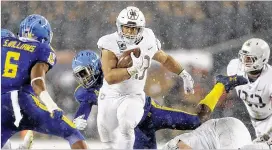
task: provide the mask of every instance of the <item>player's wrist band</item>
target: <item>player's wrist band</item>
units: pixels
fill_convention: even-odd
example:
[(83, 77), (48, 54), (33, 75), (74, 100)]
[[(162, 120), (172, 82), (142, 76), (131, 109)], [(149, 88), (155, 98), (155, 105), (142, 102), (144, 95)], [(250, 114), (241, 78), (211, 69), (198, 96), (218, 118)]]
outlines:
[(31, 80), (31, 87), (33, 83), (33, 82), (37, 80), (42, 80), (45, 85), (45, 81), (43, 77), (37, 77)]
[(181, 73), (182, 75), (182, 73), (185, 69), (182, 68), (179, 74), (178, 72), (179, 77)]
[(45, 90), (46, 91), (42, 91), (39, 96), (40, 100), (45, 104), (47, 108), (50, 113), (54, 111), (53, 110), (59, 109), (55, 102), (54, 102), (48, 92)]

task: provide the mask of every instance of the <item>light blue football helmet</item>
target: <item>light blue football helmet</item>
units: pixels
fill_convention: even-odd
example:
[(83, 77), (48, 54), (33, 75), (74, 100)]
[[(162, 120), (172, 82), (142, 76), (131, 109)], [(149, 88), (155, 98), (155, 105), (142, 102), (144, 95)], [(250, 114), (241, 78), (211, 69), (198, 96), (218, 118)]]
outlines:
[(53, 31), (52, 33), (51, 27), (47, 19), (44, 17), (40, 15), (36, 14), (32, 14), (27, 17), (21, 22), (19, 32), (19, 37), (24, 37), (36, 40), (42, 43), (45, 43), (50, 44), (53, 36)]
[(73, 59), (72, 65), (73, 73), (76, 78), (77, 82), (83, 86), (83, 87), (88, 88), (94, 85), (102, 74), (101, 64), (99, 56), (97, 54), (90, 50), (83, 50), (76, 54), (76, 55)]

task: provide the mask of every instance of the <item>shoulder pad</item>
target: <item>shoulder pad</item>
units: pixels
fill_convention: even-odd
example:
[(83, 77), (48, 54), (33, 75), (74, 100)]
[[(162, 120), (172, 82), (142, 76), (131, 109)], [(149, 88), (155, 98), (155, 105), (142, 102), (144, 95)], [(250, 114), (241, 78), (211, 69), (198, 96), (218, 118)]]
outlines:
[(152, 29), (148, 28), (144, 28), (143, 35), (144, 36), (148, 36), (148, 38), (155, 38), (155, 35)]
[(230, 76), (237, 74), (240, 64), (239, 59), (232, 59), (229, 63), (227, 67), (227, 75)]
[(116, 31), (115, 33), (109, 34), (104, 36), (99, 39), (97, 43), (98, 47), (100, 50), (105, 49), (109, 50), (115, 52), (113, 51), (119, 50), (118, 44), (117, 43), (118, 39), (118, 35)]

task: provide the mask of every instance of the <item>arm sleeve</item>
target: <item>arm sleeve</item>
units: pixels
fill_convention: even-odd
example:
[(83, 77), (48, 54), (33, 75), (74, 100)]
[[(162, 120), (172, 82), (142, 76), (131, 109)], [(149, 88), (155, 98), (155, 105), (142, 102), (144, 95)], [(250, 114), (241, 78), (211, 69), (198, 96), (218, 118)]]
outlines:
[(199, 118), (196, 114), (192, 114), (181, 110), (171, 108), (159, 105), (154, 101), (152, 99), (151, 104), (152, 104), (151, 108), (151, 111), (150, 111), (152, 115), (153, 124), (156, 129), (170, 129), (187, 130), (191, 130), (197, 128), (199, 125), (200, 127), (201, 122)]
[(97, 97), (94, 91), (88, 91), (82, 87), (80, 86), (78, 86), (75, 91), (74, 96), (75, 99), (80, 105), (76, 113), (74, 118), (76, 118), (84, 114), (85, 115), (84, 118), (85, 119), (87, 120), (91, 111), (91, 109), (93, 105), (97, 105)]
[(113, 52), (117, 52), (119, 49), (119, 48), (115, 39), (109, 35), (107, 35), (102, 37), (98, 40), (97, 45), (100, 50), (105, 49), (109, 50)]
[(93, 104), (91, 103), (85, 102), (81, 102), (79, 108), (78, 108), (76, 113), (75, 114), (74, 119), (82, 115), (86, 115), (84, 117), (85, 120), (87, 120), (90, 114), (91, 110)]
[(230, 76), (237, 74), (238, 67), (239, 63), (239, 60), (238, 59), (234, 59), (230, 61), (227, 67), (227, 75)]
[(158, 50), (161, 50), (161, 43), (156, 37), (156, 42)]
[(56, 55), (53, 49), (49, 45), (43, 44), (41, 46), (40, 44), (39, 50), (36, 52), (38, 56), (38, 62), (44, 62), (48, 64), (49, 65), (49, 69), (54, 68), (52, 67), (56, 64), (57, 58), (56, 60)]

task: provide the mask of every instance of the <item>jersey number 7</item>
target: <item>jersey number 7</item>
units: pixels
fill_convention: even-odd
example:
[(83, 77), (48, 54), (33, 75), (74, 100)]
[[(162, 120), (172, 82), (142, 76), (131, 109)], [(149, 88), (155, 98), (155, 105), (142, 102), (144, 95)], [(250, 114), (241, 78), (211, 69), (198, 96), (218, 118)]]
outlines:
[(20, 53), (16, 52), (8, 51), (7, 54), (5, 62), (4, 72), (2, 76), (5, 77), (11, 78), (15, 78), (17, 73), (18, 67), (18, 65), (16, 64), (12, 64), (11, 61), (12, 59), (16, 61), (18, 61), (20, 57)]

